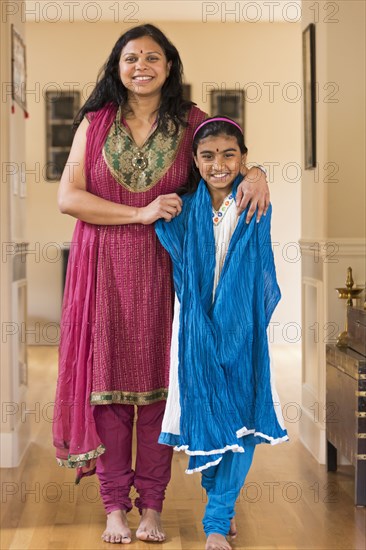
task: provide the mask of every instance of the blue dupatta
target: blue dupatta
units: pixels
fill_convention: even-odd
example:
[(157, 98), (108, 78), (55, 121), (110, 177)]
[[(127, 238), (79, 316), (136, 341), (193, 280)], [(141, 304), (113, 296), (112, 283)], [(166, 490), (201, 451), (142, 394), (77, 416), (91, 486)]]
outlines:
[[(254, 216), (248, 225), (245, 220), (246, 212), (241, 215), (231, 239), (216, 291), (212, 301), (215, 265), (215, 242), (213, 230), (211, 197), (205, 183), (202, 179), (195, 194), (183, 196), (183, 212), (169, 223), (159, 220), (155, 225), (158, 238), (170, 255), (173, 263), (174, 284), (180, 304), (179, 351), (180, 435), (162, 433), (158, 442), (177, 446), (177, 450), (184, 450), (190, 457), (189, 470), (201, 470), (219, 462), (223, 453), (228, 450), (244, 452), (242, 436), (250, 443), (272, 443), (287, 440), (287, 434), (278, 421), (274, 407), (271, 388), (270, 362), (266, 330), (273, 312), (280, 298), (280, 291), (277, 283), (270, 234), (271, 205), (265, 217), (257, 224)], [(237, 177), (233, 187), (234, 195), (242, 177)]]

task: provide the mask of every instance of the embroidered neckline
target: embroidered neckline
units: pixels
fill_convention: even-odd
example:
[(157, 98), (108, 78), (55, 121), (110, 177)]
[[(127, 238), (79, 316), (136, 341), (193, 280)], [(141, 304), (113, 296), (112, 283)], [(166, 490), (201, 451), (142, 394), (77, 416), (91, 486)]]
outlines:
[[(120, 119), (121, 112), (118, 110), (113, 124), (110, 129), (103, 148), (103, 157), (111, 174), (120, 185), (131, 192), (144, 192), (155, 186), (171, 167), (178, 153), (185, 129), (181, 126), (175, 136), (172, 131), (165, 135), (155, 127), (141, 147), (137, 146), (129, 132)], [(169, 129), (173, 130), (173, 123), (169, 120)]]
[(223, 219), (229, 208), (232, 204), (234, 200), (233, 194), (231, 192), (224, 200), (219, 209), (215, 210), (212, 206), (212, 214), (213, 222), (214, 226), (216, 226), (220, 224), (220, 223)]
[(144, 142), (140, 146), (136, 143), (134, 139), (129, 125), (125, 117), (122, 113), (121, 107), (119, 107), (116, 117), (116, 124), (119, 125), (120, 129), (123, 128), (129, 136), (131, 140), (134, 144), (137, 149), (142, 150), (150, 138), (157, 128), (158, 119), (156, 118), (152, 124)]

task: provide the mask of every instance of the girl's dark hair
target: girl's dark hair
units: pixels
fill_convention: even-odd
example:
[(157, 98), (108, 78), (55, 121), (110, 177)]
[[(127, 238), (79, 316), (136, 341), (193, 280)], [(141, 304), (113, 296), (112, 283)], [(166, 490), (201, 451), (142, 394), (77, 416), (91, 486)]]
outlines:
[(90, 96), (76, 116), (74, 123), (75, 130), (88, 112), (99, 110), (108, 103), (112, 102), (117, 106), (127, 106), (128, 91), (121, 81), (119, 73), (119, 63), (122, 50), (129, 41), (147, 36), (151, 37), (163, 50), (168, 62), (171, 61), (171, 67), (169, 75), (162, 88), (162, 98), (158, 113), (158, 126), (165, 134), (169, 134), (168, 119), (174, 123), (174, 133), (176, 134), (180, 126), (186, 127), (185, 114), (194, 103), (183, 99), (183, 66), (177, 49), (168, 39), (160, 29), (150, 24), (145, 24), (130, 29), (117, 40), (109, 57), (105, 64), (99, 72), (96, 86)]
[[(236, 138), (239, 147), (242, 154), (246, 154), (248, 150), (245, 144), (243, 134), (230, 118), (221, 116), (220, 114), (215, 117), (207, 118), (204, 125), (198, 130), (194, 136), (193, 141), (192, 148), (194, 156), (197, 156), (197, 151), (199, 143), (202, 139), (223, 135), (232, 136)], [(191, 170), (186, 184), (176, 192), (180, 195), (187, 193), (193, 193), (196, 191), (201, 178), (198, 168), (196, 166), (194, 161), (192, 161)], [(219, 116), (220, 116), (220, 119), (224, 118), (227, 120), (214, 120)]]

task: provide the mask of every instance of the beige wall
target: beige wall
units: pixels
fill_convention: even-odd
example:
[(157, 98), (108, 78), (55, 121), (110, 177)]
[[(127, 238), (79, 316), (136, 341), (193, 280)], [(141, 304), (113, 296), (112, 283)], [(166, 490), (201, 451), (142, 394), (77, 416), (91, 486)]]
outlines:
[[(300, 142), (301, 100), (299, 93), (301, 82), (301, 56), (300, 23), (287, 24), (183, 23), (157, 22), (178, 48), (184, 63), (186, 79), (192, 86), (192, 98), (204, 110), (210, 110), (206, 89), (213, 86), (231, 88), (237, 86), (248, 90), (245, 114), (245, 130), (250, 162), (275, 163), (270, 183), (274, 210), (273, 229), (279, 277), (284, 296), (274, 319), (276, 340), (282, 341), (282, 331), (287, 323), (300, 323), (299, 284), (300, 259), (296, 244), (300, 234), (300, 184), (297, 167), (301, 164)], [(42, 168), (45, 162), (45, 103), (43, 95), (47, 89), (52, 89), (52, 82), (63, 89), (68, 89), (73, 82), (76, 89), (85, 89), (86, 94), (91, 91), (87, 83), (94, 82), (98, 71), (109, 54), (116, 39), (128, 27), (109, 23), (90, 25), (83, 23), (31, 23), (27, 25), (29, 70), (29, 89), (39, 91), (29, 97), (31, 116), (27, 129), (28, 164), (32, 167), (38, 162)], [(36, 247), (36, 253), (29, 258), (30, 278), (29, 311), (32, 323), (39, 321), (45, 323), (58, 322), (61, 302), (61, 271), (59, 262), (53, 262), (56, 249), (46, 243), (53, 242), (59, 245), (70, 240), (74, 223), (72, 219), (58, 213), (56, 202), (57, 183), (46, 183), (41, 175), (39, 182), (30, 176), (29, 191), (28, 230), (29, 239)], [(296, 339), (296, 328), (288, 333), (289, 339)]]
[(327, 53), (328, 65), (327, 78), (329, 82), (335, 82), (339, 89), (337, 96), (338, 102), (328, 104), (327, 126), (328, 130), (328, 158), (339, 165), (338, 183), (328, 184), (328, 213), (327, 236), (332, 237), (365, 237), (366, 228), (365, 207), (366, 192), (365, 179), (366, 126), (365, 109), (365, 29), (366, 3), (352, 0), (339, 2), (340, 9), (338, 15), (339, 23), (328, 25), (327, 32)]
[[(0, 136), (1, 170), (0, 230), (1, 238), (0, 286), (1, 298), (0, 322), (1, 330), (0, 360), (1, 364), (0, 372), (1, 378), (0, 385), (2, 409), (0, 432), (0, 467), (9, 467), (18, 465), (28, 444), (27, 426), (21, 422), (19, 411), (26, 398), (26, 385), (21, 383), (18, 357), (18, 349), (22, 326), (17, 317), (19, 310), (17, 300), (19, 283), (22, 287), (20, 294), (26, 286), (25, 279), (13, 283), (13, 263), (15, 244), (25, 241), (25, 221), (26, 201), (23, 187), (21, 197), (20, 171), (26, 160), (25, 145), (25, 130), (26, 122), (22, 109), (15, 103), (15, 112), (11, 114), (12, 104), (10, 91), (11, 75), (11, 24), (14, 24), (16, 30), (25, 42), (25, 26), (20, 15), (20, 1), (16, 0), (11, 4), (16, 14), (10, 18), (3, 14), (1, 20), (1, 31), (0, 64), (2, 92), (0, 107)], [(27, 367), (23, 364), (23, 373)]]
[[(364, 287), (366, 277), (365, 210), (365, 30), (365, 2), (343, 0), (335, 2), (302, 3), (302, 29), (314, 21), (314, 7), (319, 6), (319, 16), (316, 21), (316, 78), (319, 89), (319, 100), (317, 104), (317, 147), (320, 181), (314, 185), (314, 170), (303, 171), (301, 199), (302, 243), (302, 411), (300, 426), (301, 440), (321, 463), (325, 463), (326, 441), (325, 433), (326, 389), (326, 366), (325, 343), (336, 343), (337, 334), (344, 329), (345, 317), (345, 302), (338, 299), (334, 288), (344, 286), (348, 266), (352, 267), (355, 284)], [(331, 174), (326, 165), (335, 167), (338, 171), (334, 176), (335, 182), (326, 182), (325, 177)], [(353, 305), (362, 306), (361, 300)], [(320, 412), (319, 416), (314, 413), (315, 409)], [(318, 248), (314, 248), (314, 243), (318, 243)]]
[[(301, 200), (302, 204), (302, 238), (330, 239), (339, 238), (361, 238), (365, 237), (365, 87), (365, 3), (351, 0), (333, 2), (333, 7), (320, 2), (319, 18), (316, 22), (316, 78), (320, 95), (317, 104), (317, 149), (319, 168), (319, 183), (313, 183), (317, 176), (314, 171), (304, 171)], [(314, 21), (314, 10), (309, 3), (303, 1), (302, 22), (303, 28)], [(331, 163), (338, 172), (332, 175), (332, 168), (326, 164)], [(327, 175), (336, 181), (326, 183)]]
[[(11, 297), (11, 274), (10, 263), (5, 261), (1, 261), (0, 265), (1, 281), (0, 289), (1, 295), (1, 308), (0, 312), (1, 320), (1, 326), (3, 327), (5, 323), (11, 320), (10, 314), (11, 308), (10, 295)], [(0, 217), (1, 239), (2, 247), (4, 242), (9, 242), (11, 238), (10, 223), (10, 209), (9, 205), (10, 195), (10, 183), (8, 183), (2, 173), (0, 190), (1, 196), (0, 206), (1, 210)], [(1, 367), (0, 371), (1, 375), (1, 383), (0, 387), (1, 397), (1, 402), (7, 400), (11, 394), (11, 371), (10, 367), (12, 358), (10, 341), (4, 342), (2, 337), (2, 344), (0, 349)], [(0, 126), (0, 137), (1, 165), (3, 170), (5, 163), (10, 163), (10, 146), (9, 142), (10, 118), (10, 112), (11, 102), (0, 102), (1, 123)], [(1, 82), (10, 82), (11, 74), (10, 55), (10, 25), (1, 20), (1, 32), (0, 36), (1, 42), (1, 63), (0, 67), (1, 75)], [(1, 432), (10, 432), (11, 426), (1, 424)], [(2, 251), (2, 260), (4, 260), (3, 253)]]

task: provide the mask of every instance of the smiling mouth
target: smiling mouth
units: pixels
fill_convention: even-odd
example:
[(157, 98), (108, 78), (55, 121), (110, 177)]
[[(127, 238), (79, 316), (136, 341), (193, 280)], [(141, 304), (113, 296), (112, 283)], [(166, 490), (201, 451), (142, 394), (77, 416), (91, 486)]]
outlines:
[(230, 173), (228, 172), (226, 173), (211, 174), (212, 179), (213, 178), (220, 179), (224, 179), (226, 177), (230, 175)]
[(136, 76), (132, 78), (133, 81), (144, 82), (150, 81), (154, 78), (151, 76)]

